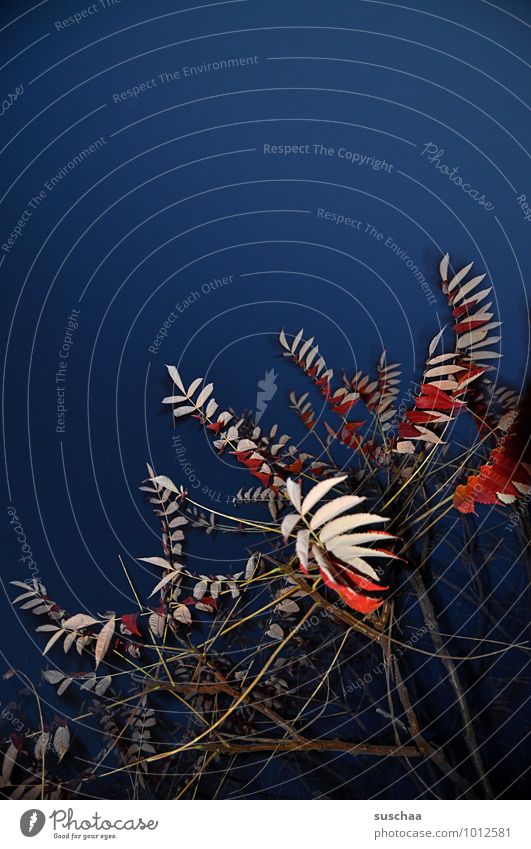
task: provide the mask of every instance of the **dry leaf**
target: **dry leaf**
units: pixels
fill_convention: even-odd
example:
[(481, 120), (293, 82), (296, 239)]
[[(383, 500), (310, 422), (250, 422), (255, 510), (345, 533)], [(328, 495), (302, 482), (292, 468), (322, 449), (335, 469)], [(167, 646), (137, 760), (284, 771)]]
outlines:
[(85, 627), (89, 627), (93, 625), (100, 624), (101, 620), (96, 619), (86, 614), (78, 614), (71, 617), (64, 622), (62, 626), (68, 629), (77, 631)]
[(182, 604), (178, 604), (174, 610), (173, 613), (174, 618), (179, 622), (183, 624), (190, 625), (192, 624), (192, 618), (191, 613), (187, 605)]
[(68, 751), (70, 747), (70, 732), (67, 726), (60, 726), (55, 733), (53, 743), (55, 750), (59, 757), (60, 762), (64, 756)]
[(115, 629), (115, 617), (113, 616), (103, 627), (99, 633), (97, 638), (95, 652), (95, 661), (96, 659), (95, 668), (97, 669), (101, 661), (105, 655), (110, 645)]

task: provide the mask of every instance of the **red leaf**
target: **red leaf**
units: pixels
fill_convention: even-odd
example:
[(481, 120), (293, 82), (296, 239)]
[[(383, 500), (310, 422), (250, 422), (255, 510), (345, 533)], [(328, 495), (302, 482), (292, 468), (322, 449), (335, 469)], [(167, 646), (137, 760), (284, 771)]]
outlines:
[(11, 741), (16, 748), (18, 752), (24, 752), (24, 737), (13, 732), (10, 736)]
[(452, 315), (455, 319), (467, 313), (470, 313), (477, 301), (472, 301), (468, 304), (464, 304), (456, 308), (452, 311)]
[(239, 451), (231, 451), (230, 453), (234, 455), (238, 461), (239, 462), (244, 463), (248, 457), (249, 457), (251, 452), (249, 451), (237, 452)]
[(358, 399), (356, 399), (345, 403), (333, 406), (333, 412), (343, 417), (358, 403)]
[(414, 427), (406, 423), (403, 422), (398, 425), (398, 433), (401, 438), (417, 437), (419, 435), (419, 431)]
[(284, 471), (291, 472), (297, 476), (301, 471), (303, 466), (302, 460), (298, 459), (289, 465), (284, 466)]
[(199, 601), (204, 604), (205, 604), (209, 606), (214, 610), (218, 609), (217, 608), (217, 600), (210, 596), (203, 596)]
[(411, 423), (422, 424), (428, 423), (435, 419), (439, 418), (437, 413), (414, 411), (408, 411), (406, 414), (407, 421)]
[(255, 471), (256, 472), (252, 472), (252, 475), (258, 479), (266, 488), (269, 487), (269, 482), (271, 479), (271, 475), (266, 473)]
[[(320, 573), (325, 585), (334, 590), (345, 602), (350, 608), (362, 613), (369, 613), (374, 611), (383, 603), (384, 599), (367, 596), (362, 593), (359, 587), (365, 582), (370, 586), (379, 591), (388, 588), (373, 583), (349, 570), (335, 565), (337, 572), (336, 579), (322, 568), (320, 568)], [(352, 582), (355, 586), (351, 586), (340, 582), (345, 579)]]
[(363, 419), (362, 421), (346, 422), (344, 425), (344, 429), (353, 434), (356, 431), (366, 423)]
[(429, 384), (422, 384), (421, 389), (422, 395), (416, 399), (416, 407), (419, 409), (436, 410), (441, 411), (458, 409), (465, 406), (463, 402), (454, 400), (444, 392), (433, 387)]
[(181, 603), (188, 606), (193, 606), (196, 604), (197, 600), (190, 596), (179, 602)]
[(486, 318), (482, 320), (470, 321), (466, 321), (455, 325), (453, 329), (455, 333), (459, 334), (463, 332), (472, 330), (481, 326), (489, 322)]
[(140, 631), (138, 628), (138, 614), (123, 614), (121, 617), (121, 622), (130, 633), (136, 636), (140, 637), (142, 636)]

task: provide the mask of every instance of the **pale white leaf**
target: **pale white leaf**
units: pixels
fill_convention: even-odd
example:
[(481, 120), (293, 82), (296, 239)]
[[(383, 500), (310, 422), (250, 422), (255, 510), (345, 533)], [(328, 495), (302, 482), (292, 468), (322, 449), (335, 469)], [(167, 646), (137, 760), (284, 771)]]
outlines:
[(53, 602), (49, 601), (45, 601), (43, 604), (38, 607), (32, 608), (32, 613), (35, 615), (41, 615), (45, 613), (49, 613), (52, 606), (53, 606)]
[(300, 513), (301, 511), (301, 489), (300, 484), (296, 482), (293, 479), (289, 478), (286, 482), (286, 487), (287, 495), (297, 511)]
[(482, 328), (478, 328), (476, 329), (465, 333), (459, 336), (457, 343), (457, 347), (460, 349), (466, 348), (473, 345), (478, 342), (482, 341), (487, 335), (488, 331)]
[(424, 373), (425, 379), (435, 377), (444, 376), (457, 373), (464, 370), (463, 366), (451, 365), (440, 365), (430, 369)]
[(327, 549), (343, 559), (345, 554), (351, 558), (356, 557), (370, 558), (368, 557), (398, 559), (398, 556), (385, 550), (373, 549), (367, 547), (351, 544), (350, 535), (343, 537), (339, 537), (331, 541), (327, 545)]
[(210, 604), (206, 603), (204, 603), (200, 600), (198, 600), (195, 606), (196, 610), (208, 613), (208, 614), (212, 614), (214, 613), (214, 609)]
[(453, 278), (448, 285), (448, 293), (452, 292), (453, 290), (469, 272), (473, 265), (473, 261), (471, 263), (459, 270)]
[(173, 412), (174, 417), (177, 418), (187, 415), (196, 411), (196, 407), (187, 405), (182, 407), (176, 408)]
[(187, 400), (187, 396), (167, 396), (162, 399), (162, 403), (167, 404), (177, 404)]
[(295, 337), (291, 347), (291, 354), (295, 354), (297, 348), (302, 338), (304, 330), (302, 328), (297, 334)]
[(374, 581), (379, 583), (380, 578), (376, 571), (367, 563), (361, 558), (354, 556), (348, 556), (340, 557), (351, 566), (352, 566), (360, 572)]
[(218, 405), (214, 399), (211, 399), (208, 403), (205, 414), (209, 418), (211, 418), (214, 414), (218, 408)]
[(291, 599), (286, 599), (277, 606), (278, 611), (285, 615), (292, 615), (296, 613), (300, 610), (299, 605)]
[(91, 627), (89, 626), (100, 624), (101, 620), (96, 619), (86, 614), (78, 614), (69, 618), (62, 623), (64, 628), (76, 631), (85, 627)]
[(1, 786), (4, 787), (10, 783), (10, 779), (13, 771), (18, 754), (18, 749), (11, 741), (4, 755), (2, 766), (1, 781)]
[(43, 672), (43, 676), (49, 683), (53, 684), (57, 684), (62, 681), (65, 677), (64, 673), (58, 670), (47, 670)]
[(99, 633), (97, 638), (95, 650), (95, 668), (97, 669), (109, 648), (112, 639), (114, 634), (115, 626), (115, 617), (113, 616), (103, 627)]
[(310, 522), (310, 528), (314, 531), (324, 524), (347, 510), (358, 505), (367, 499), (365, 497), (350, 495), (342, 496), (331, 501), (324, 505), (316, 511)]
[(300, 530), (297, 535), (296, 544), (296, 552), (299, 560), (303, 567), (307, 569), (308, 567), (309, 530)]
[(477, 304), (482, 300), (489, 295), (492, 290), (492, 287), (489, 287), (483, 290), (478, 293), (473, 293), (472, 297), (462, 302), (461, 307), (468, 306), (471, 304)]
[(50, 734), (46, 732), (42, 732), (37, 739), (34, 750), (34, 757), (38, 760), (42, 760), (48, 746), (50, 738)]
[(420, 425), (416, 425), (417, 430), (419, 431), (420, 435), (419, 437), (410, 437), (413, 438), (417, 438), (421, 441), (429, 442), (435, 445), (440, 444), (444, 444), (443, 440), (426, 428)]
[(163, 488), (171, 490), (172, 492), (179, 493), (179, 490), (173, 482), (169, 477), (163, 475), (159, 475), (152, 478), (150, 480), (155, 483), (159, 486)]
[(266, 635), (276, 640), (281, 640), (284, 636), (284, 632), (282, 628), (278, 624), (274, 623), (269, 628), (266, 632)]
[(317, 484), (309, 491), (302, 502), (301, 513), (303, 516), (310, 510), (332, 489), (344, 481), (347, 477), (347, 475), (343, 475), (334, 478), (328, 479)]
[[(238, 442), (237, 447), (237, 452), (243, 452), (256, 449), (258, 447), (254, 441), (247, 439), (243, 439)], [(256, 453), (252, 455), (252, 459), (263, 459), (262, 455)]]
[(98, 680), (95, 689), (95, 693), (100, 696), (104, 695), (106, 691), (112, 682), (112, 675), (107, 675)]
[(306, 369), (310, 368), (313, 361), (317, 355), (319, 350), (317, 346), (315, 346), (309, 353), (306, 358), (305, 365)]
[(65, 640), (63, 645), (63, 649), (65, 654), (69, 651), (71, 647), (77, 638), (77, 632), (72, 631), (66, 635)]
[(213, 390), (213, 383), (209, 383), (202, 389), (200, 393), (195, 402), (197, 407), (201, 407), (210, 396)]
[(494, 336), (488, 337), (482, 341), (477, 343), (473, 346), (475, 350), (481, 349), (498, 343), (503, 338), (499, 336)]
[(21, 610), (29, 610), (38, 606), (41, 605), (43, 601), (41, 597), (33, 597), (32, 599), (21, 606)]
[(31, 597), (35, 597), (37, 594), (35, 590), (29, 590), (29, 591), (21, 594), (15, 598), (14, 598), (12, 604), (17, 603), (23, 600)]
[[(29, 583), (25, 582), (18, 581), (9, 581), (10, 585), (16, 586), (27, 590), (31, 588)], [(33, 580), (33, 588), (38, 590), (40, 586), (40, 591), (45, 592), (43, 585), (39, 585), (35, 578)]]
[(455, 359), (457, 353), (453, 352), (439, 355), (435, 357), (430, 358), (427, 362), (427, 366), (433, 366), (440, 363), (445, 362), (449, 360)]
[(43, 651), (44, 656), (53, 646), (59, 639), (62, 635), (64, 633), (62, 629), (53, 634), (47, 643)]
[(396, 453), (410, 454), (414, 453), (415, 448), (413, 443), (408, 440), (404, 440), (397, 442), (396, 447), (392, 450)]
[(306, 353), (310, 348), (314, 341), (314, 337), (310, 337), (301, 347), (299, 353), (299, 358), (302, 360)]
[(379, 523), (388, 521), (387, 518), (369, 513), (360, 513), (356, 514), (350, 514), (334, 519), (323, 527), (319, 535), (321, 542), (325, 543), (337, 536), (358, 527), (373, 523)]
[(300, 515), (297, 513), (290, 513), (285, 516), (282, 521), (280, 529), (285, 542), (287, 541), (292, 532), (294, 528), (300, 520)]
[(514, 503), (515, 499), (516, 501), (516, 496), (504, 493), (498, 492), (496, 494), (498, 500), (505, 504), (509, 504)]
[(175, 366), (169, 365), (165, 365), (168, 371), (172, 380), (183, 393), (186, 393), (185, 387), (179, 374)]
[(156, 556), (154, 557), (146, 557), (136, 558), (142, 561), (158, 566), (164, 569), (171, 569), (171, 565), (168, 561), (161, 557)]
[(172, 519), (169, 523), (169, 528), (176, 528), (188, 524), (188, 521), (184, 516), (180, 515)]
[(291, 350), (290, 346), (287, 341), (284, 330), (283, 329), (280, 331), (279, 338), (280, 343), (287, 351), (291, 352)]
[(190, 625), (192, 622), (192, 618), (191, 613), (189, 609), (186, 605), (182, 604), (178, 604), (174, 610), (173, 613), (174, 618), (179, 622), (186, 625)]
[(432, 340), (430, 343), (428, 351), (430, 358), (437, 348), (441, 339), (445, 329), (446, 329), (446, 324), (440, 331)]
[(208, 587), (208, 580), (201, 580), (196, 584), (194, 588), (193, 593), (194, 598), (199, 599), (203, 598), (207, 591)]
[(460, 287), (459, 291), (456, 295), (452, 302), (452, 308), (467, 295), (481, 282), (482, 282), (486, 275), (482, 274), (469, 280), (467, 283)]
[(469, 359), (474, 361), (488, 359), (492, 359), (501, 358), (502, 354), (497, 352), (489, 351), (478, 351), (476, 352), (472, 352), (467, 355)]
[(68, 751), (70, 747), (70, 732), (68, 727), (61, 726), (57, 728), (54, 736), (53, 745), (60, 761)]
[(254, 554), (250, 556), (247, 562), (245, 570), (245, 580), (251, 580), (255, 573), (257, 565), (257, 556)]
[(148, 621), (149, 627), (152, 633), (157, 637), (162, 638), (164, 634), (165, 626), (165, 617), (159, 614), (154, 612), (149, 617)]
[(151, 597), (158, 591), (180, 574), (180, 569), (172, 571), (163, 578), (154, 588), (148, 597)]
[[(457, 389), (458, 385), (457, 381), (455, 379), (447, 380), (431, 380), (429, 385), (445, 392), (449, 391), (453, 391)], [(429, 420), (431, 425), (436, 421), (440, 421), (449, 420), (449, 416), (445, 419), (438, 418)], [(430, 415), (436, 415), (435, 411), (430, 411)]]
[(382, 543), (392, 539), (396, 539), (398, 537), (383, 531), (369, 531), (351, 534), (347, 534), (336, 537), (327, 543), (327, 548), (330, 549), (337, 543), (337, 545), (345, 545), (343, 544), (358, 546), (366, 543), (377, 542)]
[(193, 380), (188, 389), (187, 393), (188, 397), (192, 398), (191, 397), (195, 392), (203, 380), (203, 377), (200, 377)]
[(233, 598), (234, 599), (238, 598), (241, 594), (239, 589), (237, 585), (234, 581), (228, 581), (228, 587), (230, 591), (232, 599)]

